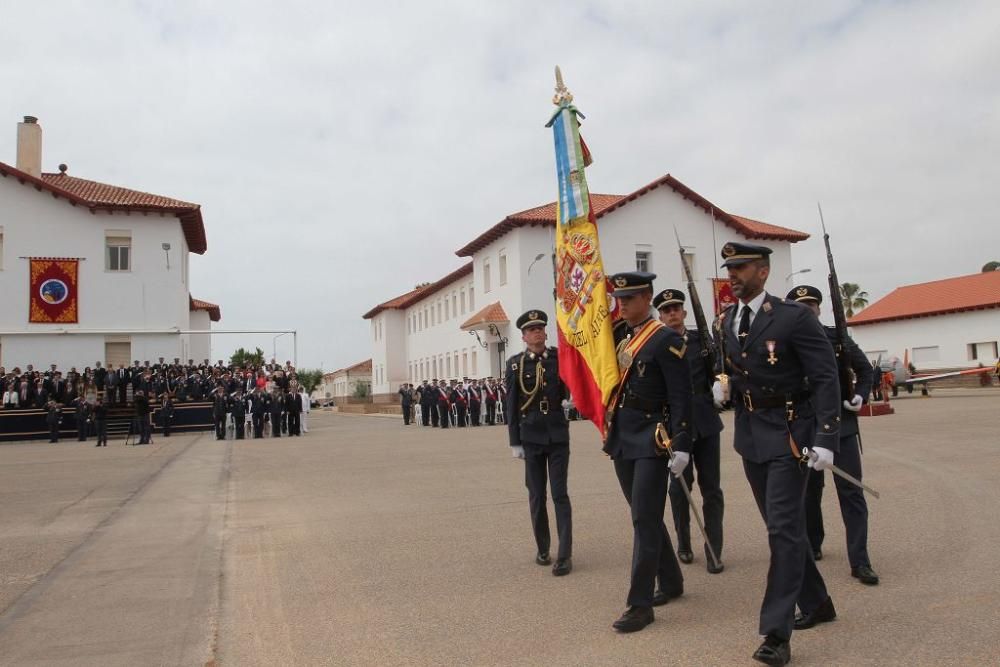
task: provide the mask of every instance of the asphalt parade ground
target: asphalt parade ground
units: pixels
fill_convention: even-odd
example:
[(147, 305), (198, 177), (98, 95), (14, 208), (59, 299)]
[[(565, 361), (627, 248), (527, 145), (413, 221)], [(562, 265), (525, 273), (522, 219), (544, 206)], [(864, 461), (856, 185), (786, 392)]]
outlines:
[[(694, 563), (684, 567), (685, 596), (656, 610), (656, 623), (635, 635), (618, 635), (609, 627), (625, 607), (632, 542), (629, 512), (591, 424), (573, 422), (569, 485), (574, 517), (574, 572), (560, 579), (535, 564), (522, 464), (510, 457), (504, 426), (438, 430), (403, 424), (401, 419), (312, 412), (309, 433), (300, 438), (216, 442), (212, 434), (156, 437), (153, 445), (125, 448), (120, 441), (100, 449), (73, 441), (0, 445), (0, 665), (748, 665), (759, 640), (756, 630), (768, 559), (765, 530), (731, 444), (730, 414), (723, 437), (722, 479), (726, 499), (724, 573), (710, 576), (699, 548)], [(827, 536), (820, 565), (839, 614), (837, 621), (793, 635), (794, 665), (997, 665), (1000, 654), (1000, 447), (998, 390), (935, 390), (933, 398), (908, 397), (895, 401), (896, 415), (863, 419), (865, 480), (883, 494), (870, 502), (870, 554), (882, 585), (868, 588), (850, 576), (835, 489), (828, 478), (824, 502)]]

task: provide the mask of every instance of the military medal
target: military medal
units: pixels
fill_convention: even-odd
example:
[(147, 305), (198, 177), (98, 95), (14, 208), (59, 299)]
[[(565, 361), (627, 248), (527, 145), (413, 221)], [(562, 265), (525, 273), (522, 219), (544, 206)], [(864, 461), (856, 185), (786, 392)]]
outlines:
[(776, 346), (776, 341), (772, 340), (767, 340), (766, 344), (769, 354), (767, 360), (769, 364), (774, 365), (778, 362), (778, 360), (774, 353)]
[(627, 369), (631, 366), (632, 362), (632, 356), (627, 350), (623, 349), (617, 353), (617, 359), (620, 371), (623, 371)]
[(644, 378), (646, 369), (644, 361), (637, 361), (637, 371), (640, 378)]

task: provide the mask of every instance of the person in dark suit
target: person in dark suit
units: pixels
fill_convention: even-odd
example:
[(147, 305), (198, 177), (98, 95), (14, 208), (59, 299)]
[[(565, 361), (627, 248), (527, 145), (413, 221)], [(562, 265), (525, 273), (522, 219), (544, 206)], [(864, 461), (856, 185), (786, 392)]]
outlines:
[(162, 393), (162, 400), (159, 412), (159, 417), (161, 424), (162, 432), (164, 437), (170, 437), (171, 427), (174, 414), (174, 402), (169, 392)]
[(550, 534), (546, 497), (547, 478), (552, 493), (559, 543), (557, 558), (552, 570), (554, 576), (563, 576), (572, 572), (572, 510), (568, 493), (569, 427), (562, 408), (562, 401), (567, 398), (568, 392), (559, 375), (557, 348), (546, 346), (547, 314), (539, 310), (530, 310), (519, 317), (515, 324), (522, 332), (525, 351), (509, 358), (506, 363), (508, 437), (513, 456), (525, 461), (525, 482), (529, 496), (529, 508), (536, 545), (536, 564), (550, 565)]
[(450, 401), (455, 406), (456, 420), (457, 427), (466, 427), (468, 406), (469, 402), (468, 397), (468, 393), (463, 384), (458, 384), (453, 386), (450, 395)]
[(281, 426), (282, 416), (285, 410), (284, 399), (280, 386), (275, 385), (274, 389), (270, 398), (269, 408), (270, 412), (271, 436), (276, 438), (281, 436)]
[(444, 429), (449, 427), (451, 419), (451, 404), (450, 391), (447, 385), (447, 381), (442, 380), (438, 387), (436, 398), (436, 404), (439, 417), (440, 427)]
[(401, 409), (404, 422), (404, 425), (409, 425), (410, 423), (413, 400), (413, 390), (408, 384), (404, 383), (397, 392), (399, 394), (401, 402)]
[[(837, 617), (833, 603), (813, 559), (806, 534), (804, 502), (809, 470), (803, 463), (802, 448), (810, 447), (809, 468), (826, 469), (831, 465), (839, 446), (840, 404), (837, 368), (832, 346), (816, 317), (804, 305), (768, 295), (764, 287), (770, 271), (769, 247), (733, 242), (724, 244), (721, 253), (737, 303), (728, 307), (717, 320), (718, 333), (724, 341), (725, 360), (735, 412), (734, 447), (743, 459), (744, 472), (767, 528), (771, 556), (766, 589), (760, 613), (759, 632), (765, 639), (752, 656), (764, 664), (783, 665), (791, 659), (790, 641), (793, 630), (807, 629)], [(713, 384), (713, 393), (718, 402), (726, 398), (722, 382)], [(796, 604), (803, 613), (795, 616)]]
[[(651, 316), (654, 274), (646, 272), (625, 272), (611, 277), (622, 320), (613, 328), (620, 376), (618, 386), (612, 395), (604, 449), (611, 459), (624, 496), (631, 509), (634, 538), (630, 589), (626, 600), (627, 610), (612, 626), (623, 633), (639, 631), (654, 621), (653, 607), (662, 605), (683, 594), (683, 577), (663, 520), (667, 494), (669, 473), (682, 474), (690, 459), (691, 444), (689, 426), (692, 393), (690, 371), (684, 359), (684, 341), (679, 335)], [(674, 455), (673, 461), (658, 445), (657, 430), (665, 427)]]
[(292, 388), (284, 395), (286, 414), (287, 412), (288, 432), (288, 436), (301, 436), (301, 427), (300, 418), (302, 410), (302, 399), (300, 394)]
[(269, 398), (260, 387), (256, 387), (251, 397), (252, 427), (253, 425), (253, 438), (258, 439), (263, 437), (264, 420), (269, 408)]
[(482, 401), (482, 390), (477, 382), (472, 382), (467, 390), (469, 405), (469, 416), (471, 426), (480, 426), (480, 417)]
[(234, 422), (235, 433), (234, 438), (241, 441), (245, 436), (245, 426), (247, 406), (242, 384), (237, 387), (235, 394), (230, 399), (230, 409)]
[(101, 366), (103, 365), (98, 360), (95, 364), (95, 369), (93, 374), (96, 390), (101, 393), (105, 391), (108, 369)]
[(49, 429), (50, 438), (49, 443), (58, 443), (59, 439), (59, 430), (62, 419), (62, 408), (55, 400), (48, 400), (45, 406), (46, 412), (46, 424)]
[(75, 399), (74, 417), (77, 430), (77, 440), (83, 442), (87, 440), (88, 423), (91, 414), (90, 407), (83, 397)]
[(427, 395), (427, 412), (430, 413), (431, 427), (436, 428), (440, 426), (440, 411), (438, 405), (439, 404), (440, 392), (437, 379), (433, 379)]
[(212, 398), (212, 411), (214, 428), (217, 440), (224, 440), (226, 436), (226, 425), (228, 406), (228, 400), (224, 393), (224, 387), (218, 386)]
[(97, 442), (95, 446), (107, 446), (107, 405), (103, 398), (99, 396), (96, 400), (93, 410), (93, 417), (95, 428)]
[(151, 407), (148, 398), (141, 389), (136, 391), (133, 397), (133, 406), (136, 428), (138, 434), (140, 439), (138, 444), (150, 444), (152, 439), (151, 433), (150, 414)]
[[(702, 355), (703, 345), (699, 332), (686, 329), (685, 293), (677, 289), (668, 289), (657, 294), (652, 303), (659, 313), (661, 321), (681, 336), (686, 346), (684, 356), (691, 372), (693, 390), (692, 405), (691, 436), (692, 444), (691, 455), (693, 464), (685, 469), (684, 478), (690, 490), (694, 488), (695, 470), (703, 503), (702, 507), (705, 529), (714, 552), (719, 559), (719, 564), (713, 563), (707, 545), (704, 550), (707, 570), (713, 574), (722, 572), (724, 568), (722, 561), (724, 498), (721, 486), (720, 461), (720, 434), (724, 426), (713, 403), (711, 388), (715, 378), (708, 376)], [(683, 563), (692, 563), (690, 512), (688, 501), (678, 478), (674, 477), (670, 481), (668, 493), (678, 542), (677, 549), (678, 558)]]
[[(855, 378), (854, 393), (848, 398), (843, 397), (840, 417), (839, 450), (834, 457), (834, 464), (858, 479), (862, 479), (862, 457), (857, 413), (861, 408), (872, 389), (874, 378), (874, 371), (866, 356), (852, 339), (848, 338), (844, 350), (839, 350), (840, 344), (835, 327), (823, 327), (834, 349), (838, 365), (845, 364), (850, 367)], [(867, 585), (877, 585), (880, 579), (872, 568), (867, 546), (868, 522), (868, 508), (862, 489), (839, 477), (833, 477), (845, 528), (848, 553), (852, 576)], [(806, 501), (806, 520), (807, 532), (815, 561), (822, 559), (822, 546), (825, 535), (821, 505), (825, 474), (818, 469), (810, 472)], [(822, 292), (814, 286), (802, 285), (792, 289), (785, 298), (807, 305), (819, 319)]]
[(484, 386), (482, 391), (486, 409), (486, 413), (485, 417), (487, 426), (496, 424), (496, 408), (499, 398), (497, 389), (494, 385), (492, 376)]

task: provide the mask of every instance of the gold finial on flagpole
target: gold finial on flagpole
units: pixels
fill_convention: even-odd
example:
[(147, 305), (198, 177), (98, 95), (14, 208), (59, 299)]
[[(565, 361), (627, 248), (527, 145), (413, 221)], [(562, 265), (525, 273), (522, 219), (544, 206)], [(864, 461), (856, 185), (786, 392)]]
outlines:
[(570, 104), (573, 100), (573, 96), (567, 88), (564, 83), (559, 65), (555, 66), (555, 75), (556, 81), (555, 94), (553, 98), (553, 104), (559, 106), (563, 104)]

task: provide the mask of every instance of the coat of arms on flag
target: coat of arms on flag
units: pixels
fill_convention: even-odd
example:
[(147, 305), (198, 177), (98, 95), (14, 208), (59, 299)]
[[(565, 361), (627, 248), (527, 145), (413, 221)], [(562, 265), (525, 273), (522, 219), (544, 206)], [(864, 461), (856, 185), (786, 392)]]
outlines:
[(29, 258), (29, 323), (78, 323), (78, 272), (79, 258)]

